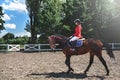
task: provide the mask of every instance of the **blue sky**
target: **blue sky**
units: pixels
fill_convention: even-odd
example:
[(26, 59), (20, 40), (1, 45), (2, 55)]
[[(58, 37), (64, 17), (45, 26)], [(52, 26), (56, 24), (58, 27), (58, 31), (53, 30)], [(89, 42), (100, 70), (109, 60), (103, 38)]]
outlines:
[(3, 30), (0, 34), (0, 37), (4, 35), (9, 32), (14, 33), (15, 36), (20, 36), (29, 35), (30, 37), (30, 33), (26, 32), (24, 29), (26, 25), (27, 20), (29, 19), (25, 3), (25, 0), (0, 0), (0, 6), (4, 7), (3, 8), (4, 15), (3, 19), (5, 20), (5, 24), (4, 25), (6, 29), (7, 30)]

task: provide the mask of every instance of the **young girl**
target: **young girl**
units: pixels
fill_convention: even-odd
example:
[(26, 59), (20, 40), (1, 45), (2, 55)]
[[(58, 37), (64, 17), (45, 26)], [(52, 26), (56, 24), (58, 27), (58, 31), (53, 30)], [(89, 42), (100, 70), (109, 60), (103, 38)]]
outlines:
[[(82, 27), (79, 19), (76, 19), (74, 22), (76, 26), (75, 27), (75, 32), (70, 38), (69, 42), (71, 43), (71, 41), (74, 41), (80, 38), (82, 38), (82, 33), (81, 35), (82, 29)], [(74, 51), (75, 50), (70, 43), (72, 49), (70, 49)]]

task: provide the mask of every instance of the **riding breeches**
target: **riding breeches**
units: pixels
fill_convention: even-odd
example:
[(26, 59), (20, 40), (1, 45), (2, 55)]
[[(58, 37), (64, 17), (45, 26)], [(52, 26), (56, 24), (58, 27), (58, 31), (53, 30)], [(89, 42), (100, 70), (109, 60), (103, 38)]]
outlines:
[(71, 37), (72, 38), (68, 41), (72, 42), (70, 41), (74, 41), (80, 38), (78, 37), (75, 36)]

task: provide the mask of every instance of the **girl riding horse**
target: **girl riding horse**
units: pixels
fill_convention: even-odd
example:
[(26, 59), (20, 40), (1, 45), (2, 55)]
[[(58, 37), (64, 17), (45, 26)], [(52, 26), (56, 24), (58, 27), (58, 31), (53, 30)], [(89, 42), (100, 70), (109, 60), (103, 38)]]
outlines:
[(110, 57), (111, 58), (115, 59), (115, 57), (112, 51), (112, 50), (108, 44), (96, 39), (88, 39), (84, 40), (84, 44), (80, 47), (77, 47), (75, 51), (71, 51), (70, 48), (66, 43), (67, 37), (60, 35), (52, 35), (48, 37), (49, 42), (50, 46), (51, 49), (54, 50), (56, 46), (55, 44), (60, 44), (63, 52), (65, 54), (66, 58), (65, 63), (68, 67), (68, 69), (67, 73), (72, 72), (70, 71), (74, 71), (70, 64), (70, 59), (72, 55), (82, 55), (88, 53), (90, 54), (90, 59), (89, 64), (84, 72), (86, 74), (90, 68), (93, 62), (94, 58), (94, 56), (97, 56), (100, 61), (101, 61), (105, 68), (107, 73), (105, 74), (108, 75), (109, 75), (109, 70), (107, 65), (106, 62), (102, 56), (102, 48), (105, 47), (106, 47), (107, 53)]
[(75, 32), (70, 38), (69, 42), (68, 42), (70, 45), (72, 51), (75, 51), (75, 49), (72, 45), (71, 42), (77, 40), (77, 39), (81, 39), (82, 37), (82, 33), (81, 35), (82, 29), (81, 23), (79, 19), (75, 19), (77, 20), (74, 20), (75, 26), (76, 24), (75, 28)]

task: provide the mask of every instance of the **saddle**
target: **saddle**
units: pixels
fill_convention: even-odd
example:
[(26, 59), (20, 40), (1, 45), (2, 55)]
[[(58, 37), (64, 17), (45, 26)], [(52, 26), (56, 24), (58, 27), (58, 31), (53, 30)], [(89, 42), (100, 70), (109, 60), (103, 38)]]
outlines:
[(69, 41), (67, 45), (70, 47), (81, 47), (82, 46), (85, 39), (86, 38), (80, 38), (82, 39), (78, 39), (74, 41), (70, 42)]

